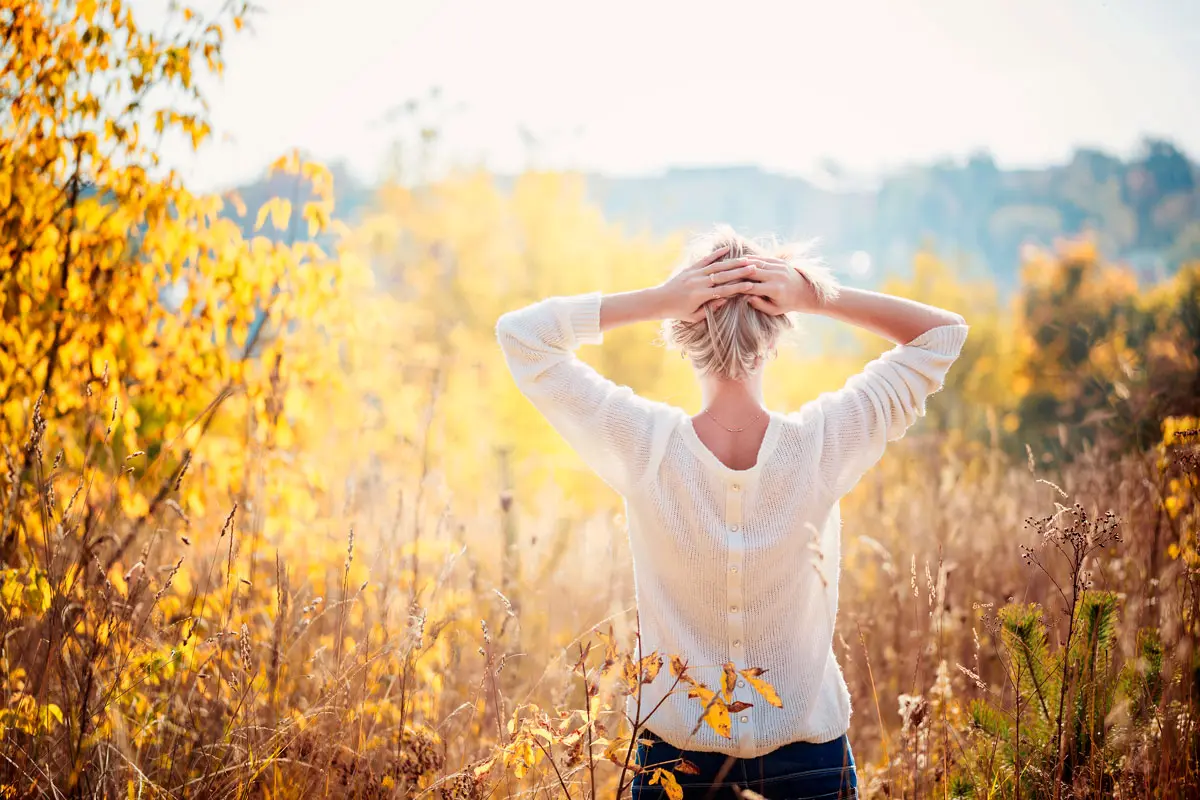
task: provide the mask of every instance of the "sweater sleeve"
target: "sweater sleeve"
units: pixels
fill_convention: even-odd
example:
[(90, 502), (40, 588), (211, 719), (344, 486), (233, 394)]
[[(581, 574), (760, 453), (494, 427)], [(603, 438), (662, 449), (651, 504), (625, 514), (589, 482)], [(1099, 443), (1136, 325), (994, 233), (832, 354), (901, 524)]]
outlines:
[(577, 358), (574, 351), (582, 344), (601, 344), (603, 336), (600, 327), (600, 293), (550, 298), (500, 316), (496, 328), (498, 341), (517, 386), (581, 457), (609, 486), (626, 495), (649, 468), (655, 420), (664, 406), (636, 395), (629, 387), (617, 385)]
[(946, 374), (960, 353), (968, 332), (967, 325), (944, 325), (932, 329), (906, 344), (898, 345), (867, 365), (862, 372), (850, 378), (842, 389), (822, 395), (817, 402), (825, 420), (820, 466), (823, 481), (837, 499), (846, 494), (881, 457), (888, 442), (898, 440), (918, 418), (924, 416), (927, 397), (942, 388)]

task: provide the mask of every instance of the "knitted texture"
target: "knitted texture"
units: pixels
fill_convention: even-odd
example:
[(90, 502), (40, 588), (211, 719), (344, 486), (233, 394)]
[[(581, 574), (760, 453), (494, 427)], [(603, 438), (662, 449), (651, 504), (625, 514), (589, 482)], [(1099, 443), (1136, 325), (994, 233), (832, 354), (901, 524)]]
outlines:
[(940, 326), (880, 356), (838, 390), (824, 394), (792, 413), (772, 413), (754, 466), (740, 471), (727, 467), (699, 440), (686, 411), (644, 398), (606, 379), (573, 354), (578, 345), (603, 341), (599, 325), (601, 295), (550, 298), (500, 317), (496, 334), (517, 385), (591, 468), (625, 498), (643, 652), (682, 656), (697, 679), (718, 689), (723, 664), (765, 668), (784, 705), (775, 709), (739, 679), (733, 698), (754, 705), (733, 715), (731, 738), (722, 737), (706, 725), (696, 728), (701, 706), (680, 687), (671, 693), (672, 677), (666, 669), (644, 691), (640, 708), (650, 710), (670, 693), (646, 725), (675, 747), (755, 758), (792, 741), (827, 742), (848, 731), (851, 701), (832, 644), (837, 610), (841, 524), (838, 501), (925, 410), (925, 399), (939, 389), (966, 338), (967, 325)]

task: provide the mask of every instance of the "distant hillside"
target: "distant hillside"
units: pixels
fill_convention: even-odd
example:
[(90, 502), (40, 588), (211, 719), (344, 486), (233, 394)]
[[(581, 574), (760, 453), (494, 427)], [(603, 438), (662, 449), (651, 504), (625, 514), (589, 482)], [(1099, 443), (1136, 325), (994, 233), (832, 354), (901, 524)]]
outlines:
[[(769, 173), (756, 167), (672, 168), (660, 174), (628, 178), (587, 175), (588, 193), (610, 217), (632, 230), (661, 234), (682, 229), (704, 228), (716, 221), (725, 221), (749, 233), (775, 232), (785, 237), (821, 237), (821, 251), (835, 267), (844, 268), (855, 251), (864, 251), (878, 271), (903, 271), (915, 251), (929, 243), (945, 256), (990, 273), (1005, 287), (1014, 283), (1022, 244), (1051, 244), (1056, 237), (1094, 230), (1104, 254), (1131, 262), (1149, 275), (1166, 274), (1183, 261), (1200, 257), (1200, 168), (1169, 142), (1147, 139), (1137, 157), (1126, 161), (1097, 150), (1079, 149), (1066, 164), (1027, 170), (1001, 170), (986, 153), (962, 163), (942, 163), (911, 168), (889, 176), (871, 188), (830, 189), (799, 178)], [(335, 167), (339, 215), (349, 220), (370, 201), (370, 189)], [(254, 209), (274, 190), (288, 194), (283, 188), (257, 183), (240, 189), (253, 218)], [(499, 186), (512, 186), (512, 176), (497, 176)]]

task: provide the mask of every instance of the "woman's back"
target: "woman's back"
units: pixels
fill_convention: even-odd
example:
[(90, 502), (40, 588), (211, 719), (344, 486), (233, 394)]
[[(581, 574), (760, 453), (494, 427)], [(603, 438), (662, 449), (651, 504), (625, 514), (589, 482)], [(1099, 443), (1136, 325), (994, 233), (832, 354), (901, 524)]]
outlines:
[(710, 687), (720, 687), (726, 663), (736, 672), (768, 668), (782, 705), (776, 708), (738, 679), (732, 703), (749, 703), (734, 715), (729, 739), (704, 726), (693, 733), (700, 708), (664, 674), (644, 691), (641, 702), (659, 708), (650, 724), (657, 734), (678, 747), (729, 752), (748, 759), (793, 741), (823, 742), (843, 734), (849, 724), (849, 697), (832, 649), (840, 555), (840, 517), (836, 502), (882, 454), (886, 442), (899, 436), (924, 410), (925, 398), (938, 388), (967, 335), (965, 325), (942, 325), (883, 355), (839, 390), (821, 396), (793, 414), (766, 413), (734, 438), (736, 424), (724, 421), (722, 432), (674, 407), (648, 400), (606, 379), (573, 355), (580, 343), (601, 341), (600, 295), (552, 298), (500, 318), (498, 337), (518, 385), (597, 473), (625, 497), (634, 565), (642, 650), (685, 657), (695, 678)]

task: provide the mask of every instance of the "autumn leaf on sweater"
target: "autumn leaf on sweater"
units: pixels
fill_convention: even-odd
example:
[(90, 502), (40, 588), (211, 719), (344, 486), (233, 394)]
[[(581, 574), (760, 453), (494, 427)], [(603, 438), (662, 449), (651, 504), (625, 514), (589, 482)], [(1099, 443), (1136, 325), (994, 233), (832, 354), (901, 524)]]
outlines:
[(718, 698), (707, 706), (703, 719), (716, 733), (725, 738), (731, 738), (731, 719), (729, 708)]
[(714, 691), (700, 684), (694, 684), (688, 693), (688, 697), (699, 699), (703, 707), (702, 721), (707, 724), (720, 735), (726, 738), (731, 738), (731, 719), (729, 709), (726, 705)]
[(772, 685), (759, 677), (766, 672), (766, 669), (755, 667), (742, 670), (740, 673), (763, 698), (770, 704), (778, 708), (782, 708), (783, 704), (776, 691)]
[(732, 700), (737, 678), (735, 666), (732, 662), (726, 662), (723, 667), (722, 682), (722, 690), (724, 698), (727, 702)]

